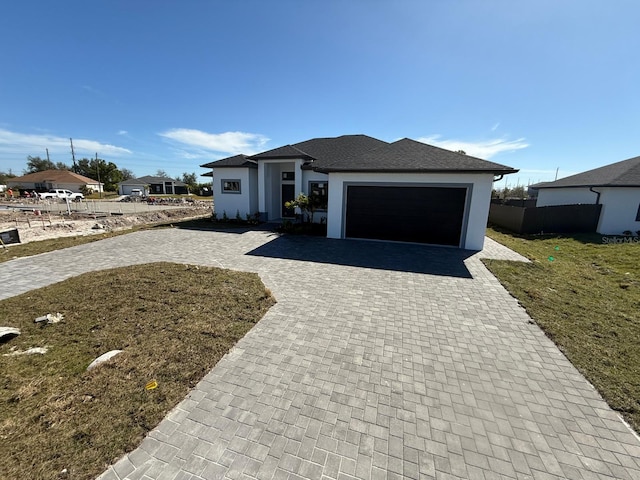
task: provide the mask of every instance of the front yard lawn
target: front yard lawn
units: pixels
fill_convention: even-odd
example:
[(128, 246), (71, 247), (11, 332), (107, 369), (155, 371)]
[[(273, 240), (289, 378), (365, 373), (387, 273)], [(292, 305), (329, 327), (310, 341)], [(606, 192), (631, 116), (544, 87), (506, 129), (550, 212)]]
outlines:
[(640, 261), (640, 244), (604, 244), (601, 235), (551, 236), (517, 236), (488, 229), (488, 236), (530, 259), (531, 264), (493, 260), (483, 260), (488, 268), (523, 306), (529, 314), (581, 372), (598, 390), (613, 409), (621, 413), (636, 431), (640, 433)]
[[(214, 268), (160, 263), (126, 267), (87, 274), (0, 302), (0, 326), (19, 327), (22, 334), (0, 345), (0, 479), (55, 479), (62, 478), (93, 479), (126, 452), (132, 450), (246, 332), (252, 328), (275, 301), (257, 275)], [(85, 371), (90, 361), (115, 348), (124, 351), (92, 371)], [(65, 316), (61, 323), (35, 324), (34, 318), (59, 312)], [(47, 347), (46, 354), (10, 355), (33, 347)]]

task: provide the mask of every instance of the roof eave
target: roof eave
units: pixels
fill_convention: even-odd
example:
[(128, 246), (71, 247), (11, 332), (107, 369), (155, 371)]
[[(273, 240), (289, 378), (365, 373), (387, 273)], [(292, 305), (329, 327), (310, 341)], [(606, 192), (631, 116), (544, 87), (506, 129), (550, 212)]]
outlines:
[(276, 155), (270, 156), (272, 155), (264, 156), (259, 154), (256, 156), (250, 156), (246, 158), (254, 161), (267, 160), (279, 159), (288, 160), (299, 159), (310, 160), (314, 160), (314, 158), (310, 156), (305, 154), (295, 155)]
[(517, 173), (519, 169), (428, 169), (406, 168), (372, 168), (336, 167), (319, 167), (317, 168), (313, 168), (314, 171), (322, 173), (338, 172), (369, 173), (472, 173), (497, 174), (508, 174)]
[(606, 187), (617, 188), (640, 188), (640, 184), (629, 184), (625, 185), (617, 184), (584, 184), (580, 185), (549, 185), (534, 187), (537, 189), (543, 189), (548, 188), (552, 189), (567, 188), (602, 188)]
[(220, 165), (212, 167), (213, 169), (228, 168), (251, 168), (256, 169), (258, 168), (257, 164), (253, 163), (248, 163), (250, 164), (234, 165)]

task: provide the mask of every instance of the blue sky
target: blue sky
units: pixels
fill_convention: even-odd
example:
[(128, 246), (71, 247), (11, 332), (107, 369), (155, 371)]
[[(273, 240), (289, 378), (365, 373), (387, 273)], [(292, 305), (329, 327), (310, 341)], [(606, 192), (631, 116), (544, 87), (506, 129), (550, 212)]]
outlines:
[(52, 160), (71, 164), (69, 137), (73, 138), (77, 158), (99, 156), (141, 176), (163, 169), (173, 176), (186, 172), (204, 173), (199, 164), (239, 153), (253, 153), (316, 137), (361, 133), (389, 141), (409, 137), (522, 169), (508, 178), (509, 185), (534, 183), (568, 175), (639, 155), (640, 69), (639, 1), (631, 0), (599, 1), (583, 0), (418, 0), (317, 0), (47, 1), (24, 0), (3, 3), (0, 16), (0, 170), (21, 174), (28, 155), (45, 157), (47, 147)]

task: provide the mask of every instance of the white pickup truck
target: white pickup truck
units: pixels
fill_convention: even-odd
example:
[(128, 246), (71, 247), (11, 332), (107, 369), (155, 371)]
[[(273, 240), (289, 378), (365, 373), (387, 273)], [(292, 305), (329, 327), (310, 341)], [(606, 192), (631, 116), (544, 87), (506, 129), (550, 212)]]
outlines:
[(75, 201), (79, 201), (85, 198), (82, 193), (75, 193), (69, 190), (63, 189), (52, 189), (48, 191), (50, 192), (39, 193), (39, 198), (43, 200), (48, 199), (57, 199)]

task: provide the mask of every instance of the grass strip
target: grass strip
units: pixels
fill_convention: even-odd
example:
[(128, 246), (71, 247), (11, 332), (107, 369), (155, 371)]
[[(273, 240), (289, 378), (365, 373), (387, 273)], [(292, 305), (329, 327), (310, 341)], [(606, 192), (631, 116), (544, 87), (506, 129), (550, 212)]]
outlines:
[(483, 260), (488, 268), (523, 306), (528, 313), (585, 377), (591, 382), (613, 409), (619, 412), (636, 431), (640, 432), (640, 327), (640, 244), (605, 244), (600, 235), (519, 236), (488, 229), (488, 236), (531, 260), (531, 264), (494, 260)]
[[(132, 450), (248, 330), (264, 315), (274, 300), (257, 275), (214, 268), (156, 263), (90, 273), (0, 302), (0, 325), (19, 327), (23, 333), (0, 346), (0, 478), (58, 479), (61, 471), (67, 468), (68, 478), (93, 479), (126, 452)], [(85, 370), (92, 360), (114, 348), (124, 351), (108, 362), (90, 371)], [(62, 323), (43, 325), (34, 323), (35, 318), (57, 311), (65, 315)], [(47, 354), (4, 356), (9, 353), (34, 347), (47, 347)], [(151, 381), (157, 381), (158, 388), (150, 390), (144, 388)]]

